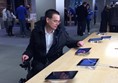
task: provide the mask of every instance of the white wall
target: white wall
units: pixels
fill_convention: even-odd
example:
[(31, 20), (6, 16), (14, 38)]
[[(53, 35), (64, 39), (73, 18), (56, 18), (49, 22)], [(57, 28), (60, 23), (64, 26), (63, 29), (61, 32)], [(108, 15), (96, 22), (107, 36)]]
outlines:
[(56, 10), (59, 11), (59, 12), (61, 16), (61, 22), (63, 26), (64, 24), (64, 0), (55, 0), (56, 2)]
[(31, 0), (35, 2), (34, 5), (36, 8), (35, 7), (37, 18), (38, 21), (42, 15), (43, 17), (45, 15), (45, 11), (48, 9), (57, 9), (55, 10), (59, 11), (59, 12), (61, 16), (61, 20), (63, 25), (64, 19), (64, 0)]
[(44, 16), (46, 10), (52, 8), (54, 8), (55, 10), (56, 6), (55, 1), (57, 0), (36, 0), (36, 8), (37, 20), (39, 20), (41, 16)]
[(32, 13), (36, 13), (36, 0), (31, 0), (31, 3), (32, 7), (31, 5), (32, 9)]

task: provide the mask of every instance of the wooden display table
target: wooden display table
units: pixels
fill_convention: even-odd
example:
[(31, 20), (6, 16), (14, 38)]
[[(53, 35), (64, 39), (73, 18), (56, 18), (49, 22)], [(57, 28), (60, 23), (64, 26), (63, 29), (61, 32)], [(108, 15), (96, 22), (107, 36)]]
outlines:
[[(118, 83), (118, 69), (116, 68), (111, 68), (108, 66), (114, 66), (118, 67), (118, 33), (105, 33), (105, 35), (110, 35), (112, 36), (111, 39), (102, 40), (102, 42), (100, 43), (92, 43), (88, 42), (88, 39), (96, 37), (101, 37), (101, 35), (96, 35), (96, 33), (94, 33), (92, 34), (84, 40), (85, 44), (84, 47), (91, 47), (90, 54), (83, 56), (79, 56), (75, 55), (75, 53), (77, 49), (71, 48), (73, 49), (71, 49), (61, 57), (55, 61), (50, 65), (48, 66), (36, 75), (26, 82), (27, 83)], [(77, 70), (78, 72), (75, 77), (71, 80), (63, 81), (58, 80), (56, 81), (45, 81), (45, 77), (51, 73), (53, 71), (67, 71), (70, 70)], [(95, 68), (96, 69), (81, 67), (76, 66), (78, 62), (82, 60), (84, 58), (99, 58), (99, 60)]]

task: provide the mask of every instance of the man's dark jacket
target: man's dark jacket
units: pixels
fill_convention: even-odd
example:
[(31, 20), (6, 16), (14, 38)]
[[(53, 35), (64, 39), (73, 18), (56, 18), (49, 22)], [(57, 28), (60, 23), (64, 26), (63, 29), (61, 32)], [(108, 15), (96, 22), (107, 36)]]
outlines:
[(78, 6), (76, 10), (77, 17), (79, 22), (87, 21), (86, 20), (88, 14), (87, 9), (87, 8), (82, 5), (80, 6)]
[(117, 26), (118, 26), (118, 4), (116, 5), (114, 6), (116, 7), (111, 8), (110, 11), (110, 25)]
[(45, 28), (45, 21), (39, 21), (38, 23), (37, 21), (35, 28), (32, 32), (31, 35), (30, 42), (25, 52), (23, 53), (29, 56), (31, 58), (33, 58), (32, 65), (33, 67), (39, 65), (39, 64), (43, 64), (43, 65), (52, 63), (52, 62), (61, 56), (62, 56), (63, 52), (63, 47), (66, 46), (70, 48), (75, 47), (77, 47), (77, 40), (75, 40), (71, 39), (67, 33), (64, 28), (60, 27), (60, 26), (55, 30), (54, 35), (53, 43), (47, 54), (46, 53), (46, 44), (45, 31), (44, 26)]

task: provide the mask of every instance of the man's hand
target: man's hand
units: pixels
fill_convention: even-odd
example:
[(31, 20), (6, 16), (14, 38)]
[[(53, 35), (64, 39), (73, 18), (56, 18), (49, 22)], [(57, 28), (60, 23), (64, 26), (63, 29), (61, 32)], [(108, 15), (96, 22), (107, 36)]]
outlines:
[(24, 61), (29, 59), (29, 56), (27, 55), (23, 55), (22, 58), (23, 63)]
[(78, 48), (79, 47), (84, 45), (84, 42), (82, 41), (78, 41), (77, 44)]

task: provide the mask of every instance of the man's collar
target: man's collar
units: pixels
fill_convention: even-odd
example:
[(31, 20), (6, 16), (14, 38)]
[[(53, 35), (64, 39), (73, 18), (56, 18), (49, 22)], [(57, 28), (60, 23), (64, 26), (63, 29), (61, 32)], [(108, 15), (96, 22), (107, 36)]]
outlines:
[(50, 32), (48, 32), (46, 26), (45, 28), (45, 33), (54, 33), (54, 30), (53, 30)]

